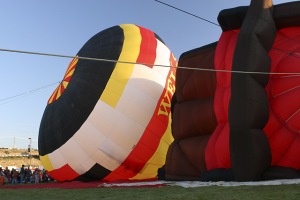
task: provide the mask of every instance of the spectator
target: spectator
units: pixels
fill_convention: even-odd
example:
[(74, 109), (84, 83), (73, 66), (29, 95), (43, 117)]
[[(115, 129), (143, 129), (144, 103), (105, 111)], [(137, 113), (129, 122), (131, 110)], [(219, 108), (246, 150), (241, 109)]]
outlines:
[(7, 183), (11, 183), (12, 181), (11, 177), (12, 177), (11, 171), (7, 168), (6, 168), (5, 172), (7, 179)]
[(39, 170), (39, 182), (42, 182), (43, 180), (43, 174), (41, 170)]
[(4, 178), (3, 179), (4, 183), (7, 182), (7, 179), (5, 174), (1, 166), (0, 168), (0, 176)]
[(34, 173), (34, 177), (35, 183), (39, 183), (40, 175), (39, 169), (35, 169)]
[(4, 176), (4, 172), (1, 166), (0, 168), (0, 176)]
[(20, 170), (20, 183), (22, 184), (24, 180), (25, 173), (25, 169), (23, 164)]
[(1, 180), (0, 178), (0, 184), (1, 186), (4, 185), (5, 180), (4, 179), (5, 175), (2, 169), (2, 167), (0, 167), (0, 176)]
[(32, 171), (28, 168), (30, 167), (28, 167), (25, 172), (25, 176), (24, 180), (25, 178), (25, 183), (31, 183), (32, 181), (31, 182)]
[(12, 170), (12, 184), (17, 184), (18, 182), (18, 178), (19, 174), (17, 170), (13, 169)]
[(5, 170), (4, 169), (4, 173), (7, 177), (7, 172), (10, 171), (7, 166)]

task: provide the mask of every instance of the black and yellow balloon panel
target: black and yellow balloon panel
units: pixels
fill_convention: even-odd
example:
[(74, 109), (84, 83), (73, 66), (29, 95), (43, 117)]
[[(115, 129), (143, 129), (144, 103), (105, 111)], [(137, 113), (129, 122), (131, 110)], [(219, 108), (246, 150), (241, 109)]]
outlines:
[[(108, 181), (123, 180), (137, 180), (156, 179), (157, 169), (164, 165), (167, 150), (173, 139), (170, 127), (171, 121), (170, 113), (171, 99), (175, 89), (175, 79), (177, 62), (172, 53), (160, 38), (152, 31), (142, 27), (131, 24), (124, 24), (109, 28), (100, 32), (88, 40), (71, 62), (61, 83), (50, 97), (42, 118), (39, 133), (39, 148), (40, 158), (45, 168), (52, 177), (59, 181), (79, 180), (83, 181), (102, 180)], [(82, 57), (95, 58), (97, 59), (82, 59)]]

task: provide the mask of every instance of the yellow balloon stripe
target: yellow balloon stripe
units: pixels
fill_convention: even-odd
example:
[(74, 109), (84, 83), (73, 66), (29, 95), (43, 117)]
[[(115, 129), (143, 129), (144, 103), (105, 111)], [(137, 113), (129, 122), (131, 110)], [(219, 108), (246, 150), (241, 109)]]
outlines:
[(64, 88), (68, 88), (67, 87), (69, 83), (70, 82), (64, 81), (63, 80), (62, 84)]
[(61, 87), (64, 87), (65, 90), (68, 85), (69, 81), (70, 80), (66, 81), (66, 79), (72, 77), (73, 74), (75, 70), (75, 68), (78, 62), (78, 56), (76, 56), (70, 63), (68, 67), (64, 76), (64, 78), (61, 84), (59, 84), (55, 91), (52, 94), (48, 101), (48, 104), (50, 104), (55, 101), (61, 96), (64, 91), (61, 90)]
[(55, 101), (56, 100), (55, 97), (56, 99), (56, 94), (57, 92), (59, 87), (58, 86), (50, 97), (48, 101), (48, 105), (49, 104)]
[[(115, 108), (118, 102), (121, 97), (125, 87), (130, 77), (134, 67), (134, 64), (117, 63), (115, 68), (102, 94), (100, 100)], [(124, 37), (125, 37), (122, 50), (120, 56), (118, 60), (121, 61), (136, 62), (139, 55), (140, 50), (141, 38), (140, 31), (138, 27), (130, 24), (120, 25), (120, 26), (124, 31)], [(140, 37), (137, 37), (138, 34)]]
[(54, 169), (49, 159), (48, 155), (44, 155), (46, 156), (40, 156), (40, 159), (43, 164), (44, 168), (49, 171), (55, 170)]
[(132, 180), (136, 180), (149, 179), (155, 177), (157, 174), (157, 170), (165, 164), (166, 155), (170, 144), (174, 141), (174, 139), (171, 133), (171, 113), (169, 116), (169, 121), (168, 126), (163, 136), (160, 141), (159, 145), (156, 150), (152, 157), (149, 159), (143, 169), (135, 176), (129, 179)]

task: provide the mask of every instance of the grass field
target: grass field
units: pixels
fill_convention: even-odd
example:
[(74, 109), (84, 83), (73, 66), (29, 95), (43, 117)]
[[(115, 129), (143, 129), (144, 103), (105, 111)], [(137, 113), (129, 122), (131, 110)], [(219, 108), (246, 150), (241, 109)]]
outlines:
[(103, 199), (107, 200), (110, 199), (137, 200), (143, 199), (144, 200), (168, 200), (166, 199), (175, 200), (210, 200), (214, 199), (223, 200), (269, 200), (285, 200), (283, 199), (293, 200), (300, 199), (300, 184), (293, 185), (262, 186), (236, 186), (232, 187), (218, 186), (210, 186), (190, 188), (186, 188), (175, 186), (170, 186), (154, 188), (104, 188), (82, 189), (27, 189), (4, 189), (0, 187), (0, 199), (6, 200), (15, 199), (29, 200), (66, 199), (78, 200)]

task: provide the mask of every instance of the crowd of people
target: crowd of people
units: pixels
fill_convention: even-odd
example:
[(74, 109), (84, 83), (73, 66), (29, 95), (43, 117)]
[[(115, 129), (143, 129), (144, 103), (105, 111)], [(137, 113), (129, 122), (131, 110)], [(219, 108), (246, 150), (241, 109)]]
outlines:
[(22, 167), (18, 170), (13, 168), (13, 169), (10, 170), (7, 166), (5, 169), (2, 169), (2, 167), (0, 167), (0, 176), (3, 176), (4, 178), (4, 184), (17, 184), (32, 183), (36, 183), (54, 181), (44, 169), (42, 170), (38, 168), (36, 168), (33, 170), (28, 167), (25, 167), (23, 164)]

